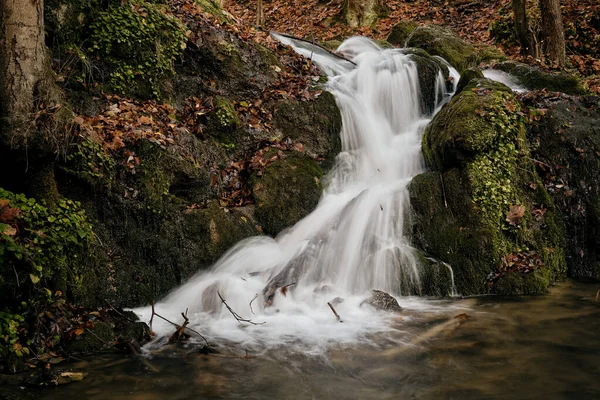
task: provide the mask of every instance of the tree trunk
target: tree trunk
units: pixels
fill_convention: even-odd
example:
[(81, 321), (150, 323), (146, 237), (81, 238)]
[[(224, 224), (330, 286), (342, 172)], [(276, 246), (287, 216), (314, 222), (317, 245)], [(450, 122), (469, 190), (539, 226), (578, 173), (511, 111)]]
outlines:
[(352, 27), (367, 26), (374, 24), (378, 20), (379, 6), (379, 0), (345, 0), (342, 4), (342, 11), (348, 25)]
[(258, 27), (262, 27), (264, 23), (263, 0), (257, 0), (257, 25)]
[(527, 17), (526, 8), (526, 0), (512, 0), (512, 6), (514, 14), (514, 19), (515, 29), (519, 42), (521, 45), (522, 53), (538, 58), (540, 52), (535, 33), (530, 29)]
[(0, 143), (16, 148), (23, 148), (27, 146), (28, 138), (35, 129), (32, 125), (35, 99), (38, 94), (41, 82), (47, 77), (49, 59), (44, 43), (43, 0), (0, 0), (0, 117), (2, 121), (0, 128)]
[(566, 59), (564, 34), (561, 11), (560, 4), (560, 0), (539, 0), (544, 38), (543, 48), (551, 63), (555, 64), (559, 67), (564, 67)]

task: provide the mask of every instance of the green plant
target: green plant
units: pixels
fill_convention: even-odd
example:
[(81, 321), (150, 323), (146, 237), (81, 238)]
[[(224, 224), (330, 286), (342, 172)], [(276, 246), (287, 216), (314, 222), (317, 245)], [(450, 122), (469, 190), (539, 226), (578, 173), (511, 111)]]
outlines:
[(24, 326), (25, 320), (23, 316), (6, 312), (0, 311), (0, 357), (5, 359), (13, 354), (20, 358), (31, 353), (28, 347), (29, 342), (25, 337), (26, 330)]
[(77, 144), (76, 150), (68, 154), (66, 158), (67, 162), (67, 167), (82, 178), (87, 179), (94, 183), (99, 182), (105, 184), (109, 183), (114, 172), (116, 163), (113, 157), (105, 152), (101, 145), (92, 141), (88, 137), (83, 137), (81, 141)]
[(91, 41), (90, 52), (98, 57), (110, 70), (110, 85), (117, 91), (124, 94), (138, 94), (147, 90), (156, 98), (161, 98), (161, 82), (174, 74), (173, 63), (185, 47), (186, 39), (186, 28), (177, 18), (168, 14), (166, 7), (141, 0), (127, 0), (120, 4), (112, 4), (107, 11), (100, 12), (91, 26)]
[(31, 298), (34, 290), (49, 286), (64, 291), (77, 288), (81, 285), (83, 259), (88, 252), (92, 239), (92, 228), (79, 204), (69, 199), (63, 199), (51, 210), (43, 204), (22, 194), (15, 194), (0, 188), (0, 199), (8, 200), (9, 210), (18, 210), (12, 212), (10, 221), (0, 221), (0, 270), (2, 278), (0, 285), (2, 292), (0, 296), (4, 306), (8, 307), (19, 301)]
[(511, 204), (518, 204), (518, 196), (515, 190), (517, 158), (519, 154), (518, 148), (521, 130), (523, 126), (519, 106), (509, 93), (501, 93), (490, 104), (486, 104), (480, 115), (488, 120), (496, 133), (489, 151), (478, 154), (468, 168), (468, 172), (473, 188), (473, 199), (481, 211), (485, 220), (493, 226), (503, 226), (505, 222), (505, 215)]

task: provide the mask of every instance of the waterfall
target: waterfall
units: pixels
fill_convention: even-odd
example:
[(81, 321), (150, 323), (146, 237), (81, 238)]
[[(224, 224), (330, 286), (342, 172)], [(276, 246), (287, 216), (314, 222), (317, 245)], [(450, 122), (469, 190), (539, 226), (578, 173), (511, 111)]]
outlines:
[[(371, 289), (380, 289), (396, 295), (419, 292), (420, 276), (416, 255), (403, 231), (410, 202), (406, 184), (424, 168), (420, 150), (422, 133), (432, 115), (422, 115), (418, 65), (410, 56), (397, 49), (383, 49), (369, 39), (357, 37), (346, 40), (336, 51), (346, 59), (336, 57), (315, 46), (281, 36), (275, 36), (282, 42), (293, 46), (300, 53), (311, 58), (330, 77), (326, 88), (334, 94), (342, 115), (342, 151), (337, 157), (334, 167), (323, 180), (324, 192), (316, 209), (308, 216), (276, 237), (254, 237), (240, 242), (227, 252), (210, 270), (199, 273), (156, 305), (157, 311), (173, 320), (180, 320), (182, 311), (189, 309), (190, 320), (208, 335), (248, 345), (263, 343), (294, 343), (299, 340), (319, 344), (332, 340), (339, 342), (352, 340), (366, 332), (385, 330), (384, 315), (359, 306)], [(436, 100), (440, 106), (451, 97), (440, 71), (436, 77)], [(266, 323), (261, 325), (240, 325), (223, 305), (217, 293), (221, 294), (231, 308), (247, 319)], [(339, 325), (326, 304), (334, 298), (339, 298), (336, 307), (345, 323)], [(136, 310), (145, 321), (149, 318), (149, 307)], [(160, 334), (170, 332), (172, 327), (165, 325), (154, 329)], [(285, 296), (279, 289), (291, 284)]]

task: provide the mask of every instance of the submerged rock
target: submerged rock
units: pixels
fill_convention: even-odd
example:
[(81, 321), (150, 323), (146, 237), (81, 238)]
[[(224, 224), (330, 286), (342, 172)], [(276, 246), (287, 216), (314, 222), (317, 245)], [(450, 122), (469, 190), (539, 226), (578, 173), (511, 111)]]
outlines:
[(389, 294), (383, 291), (379, 290), (372, 290), (372, 295), (361, 303), (361, 307), (364, 304), (369, 305), (379, 310), (396, 312), (400, 312), (403, 310), (395, 298)]

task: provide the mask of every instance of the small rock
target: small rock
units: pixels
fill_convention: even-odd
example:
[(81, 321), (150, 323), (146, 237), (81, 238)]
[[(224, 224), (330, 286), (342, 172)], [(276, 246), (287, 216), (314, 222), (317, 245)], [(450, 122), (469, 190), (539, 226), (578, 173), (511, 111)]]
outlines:
[(361, 303), (361, 305), (366, 304), (380, 310), (397, 312), (401, 312), (403, 310), (395, 298), (389, 294), (380, 290), (372, 290), (372, 296)]

